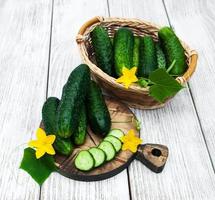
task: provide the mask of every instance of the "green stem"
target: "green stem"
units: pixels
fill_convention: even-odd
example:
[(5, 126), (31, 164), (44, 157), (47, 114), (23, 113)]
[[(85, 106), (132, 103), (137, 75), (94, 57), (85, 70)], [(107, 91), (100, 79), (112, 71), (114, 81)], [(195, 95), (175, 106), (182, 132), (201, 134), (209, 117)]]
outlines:
[(174, 60), (170, 66), (166, 71), (168, 73), (171, 71), (174, 66), (176, 62), (176, 60)]

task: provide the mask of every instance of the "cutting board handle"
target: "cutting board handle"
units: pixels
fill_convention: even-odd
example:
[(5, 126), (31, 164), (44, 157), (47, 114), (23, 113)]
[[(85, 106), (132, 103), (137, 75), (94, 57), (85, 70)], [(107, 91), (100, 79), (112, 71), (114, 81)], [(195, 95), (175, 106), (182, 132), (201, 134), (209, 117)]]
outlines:
[(151, 170), (156, 173), (161, 173), (166, 163), (168, 156), (168, 147), (163, 145), (157, 144), (142, 144), (144, 145), (139, 145), (136, 157), (136, 159), (140, 161), (147, 167)]

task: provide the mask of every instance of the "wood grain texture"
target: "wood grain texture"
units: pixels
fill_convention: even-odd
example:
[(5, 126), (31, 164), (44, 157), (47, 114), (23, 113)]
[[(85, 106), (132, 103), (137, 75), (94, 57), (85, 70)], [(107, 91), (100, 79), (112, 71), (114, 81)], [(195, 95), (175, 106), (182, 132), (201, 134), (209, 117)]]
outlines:
[(0, 125), (1, 129), (0, 134), (0, 187), (0, 200), (35, 200), (39, 199), (40, 188), (28, 174), (18, 168), (20, 164), (24, 147), (22, 144), (27, 142), (33, 137), (35, 137), (35, 131), (38, 127), (41, 117), (40, 111), (46, 95), (46, 86), (48, 63), (48, 52), (50, 31), (51, 7), (51, 1), (37, 0), (38, 1), (28, 0), (9, 0), (0, 2), (0, 80)]
[(205, 1), (201, 0), (197, 1), (193, 0), (187, 2), (187, 4), (185, 0), (180, 0), (181, 4), (179, 8), (176, 2), (167, 0), (165, 3), (170, 19), (171, 24), (172, 24), (179, 36), (188, 42), (198, 51), (199, 55), (199, 61), (197, 70), (190, 82), (190, 86), (193, 96), (194, 101), (199, 117), (203, 131), (214, 165), (215, 165), (215, 144), (214, 129), (215, 119), (214, 115), (215, 111), (215, 105), (214, 101), (215, 97), (215, 89), (214, 91), (215, 80), (214, 76), (215, 72), (215, 53), (215, 34), (214, 36), (215, 25), (214, 21), (215, 17), (215, 1), (211, 0), (207, 0)]
[[(152, 173), (140, 163), (134, 161), (129, 168), (129, 173), (132, 199), (157, 199), (161, 200), (174, 199), (178, 200), (183, 199), (214, 199), (215, 193), (215, 185), (214, 174), (198, 121), (190, 94), (186, 88), (185, 90), (179, 93), (165, 108), (152, 111), (135, 111), (142, 123), (142, 137), (145, 143), (146, 142), (160, 143), (168, 146), (170, 153), (166, 166), (163, 172), (159, 175)], [(111, 16), (130, 17), (136, 17), (148, 20), (168, 26), (168, 22), (162, 1), (154, 0), (147, 1), (129, 0), (125, 1), (121, 0), (116, 1), (110, 0), (110, 10)], [(177, 1), (178, 6), (174, 6), (174, 10), (177, 10), (179, 5), (184, 4), (187, 8), (187, 2), (180, 3)], [(190, 46), (189, 41), (185, 40)]]
[[(60, 97), (61, 95), (62, 88), (70, 73), (75, 67), (81, 63), (80, 55), (75, 40), (76, 35), (81, 25), (86, 21), (96, 15), (101, 15), (108, 16), (107, 1), (105, 0), (80, 0), (76, 1), (66, 0), (54, 0), (53, 25), (50, 66), (49, 83), (49, 96), (56, 96)], [(112, 178), (103, 181), (87, 183), (71, 180), (58, 174), (52, 174), (42, 187), (41, 196), (41, 200), (57, 200), (61, 199), (65, 200), (69, 200), (73, 199), (78, 200), (82, 199), (85, 200), (95, 200), (112, 199), (116, 200), (120, 199), (125, 200), (129, 199), (129, 192), (127, 174), (126, 169), (123, 172)]]

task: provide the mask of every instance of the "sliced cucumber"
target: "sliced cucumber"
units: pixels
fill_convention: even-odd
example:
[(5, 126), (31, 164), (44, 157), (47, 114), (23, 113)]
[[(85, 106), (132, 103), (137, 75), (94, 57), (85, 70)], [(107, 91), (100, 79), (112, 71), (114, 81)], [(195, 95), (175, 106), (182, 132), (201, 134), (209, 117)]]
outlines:
[(122, 132), (120, 129), (112, 129), (108, 134), (108, 136), (113, 136), (119, 139), (124, 136), (123, 130)]
[(120, 140), (114, 136), (110, 135), (106, 137), (105, 136), (104, 141), (107, 141), (111, 143), (114, 147), (117, 153), (118, 152), (121, 150), (122, 144)]
[(93, 157), (95, 161), (94, 166), (95, 167), (97, 167), (103, 164), (106, 160), (106, 155), (104, 151), (96, 147), (93, 147), (88, 150)]
[(106, 141), (102, 141), (98, 147), (99, 148), (105, 152), (106, 156), (106, 161), (108, 161), (112, 160), (115, 156), (116, 152), (114, 147), (110, 142)]
[(86, 150), (83, 150), (79, 152), (75, 159), (75, 167), (80, 170), (83, 171), (87, 171), (91, 170), (94, 166), (95, 161), (94, 160), (93, 156)]

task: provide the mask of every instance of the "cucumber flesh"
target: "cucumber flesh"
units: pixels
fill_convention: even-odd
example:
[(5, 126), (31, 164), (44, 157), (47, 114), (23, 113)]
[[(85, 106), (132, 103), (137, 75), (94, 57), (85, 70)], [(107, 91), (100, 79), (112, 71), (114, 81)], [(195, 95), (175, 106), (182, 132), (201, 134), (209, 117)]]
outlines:
[(98, 147), (100, 149), (104, 151), (106, 155), (106, 161), (110, 161), (111, 160), (115, 157), (116, 153), (114, 146), (109, 142), (107, 141), (102, 141)]
[(93, 147), (88, 150), (93, 157), (95, 162), (94, 165), (94, 167), (97, 167), (103, 164), (106, 160), (106, 155), (104, 151), (96, 147)]
[(112, 129), (108, 134), (108, 136), (113, 136), (119, 139), (124, 136), (124, 133), (119, 129)]
[(117, 153), (118, 152), (121, 150), (122, 145), (121, 141), (117, 138), (113, 136), (110, 135), (110, 136), (105, 137), (104, 141), (107, 141), (111, 143), (114, 147)]
[(94, 166), (95, 161), (94, 160), (93, 156), (88, 152), (90, 151), (84, 150), (83, 150), (79, 152), (75, 159), (75, 167), (80, 170), (83, 171), (87, 171), (91, 170)]

